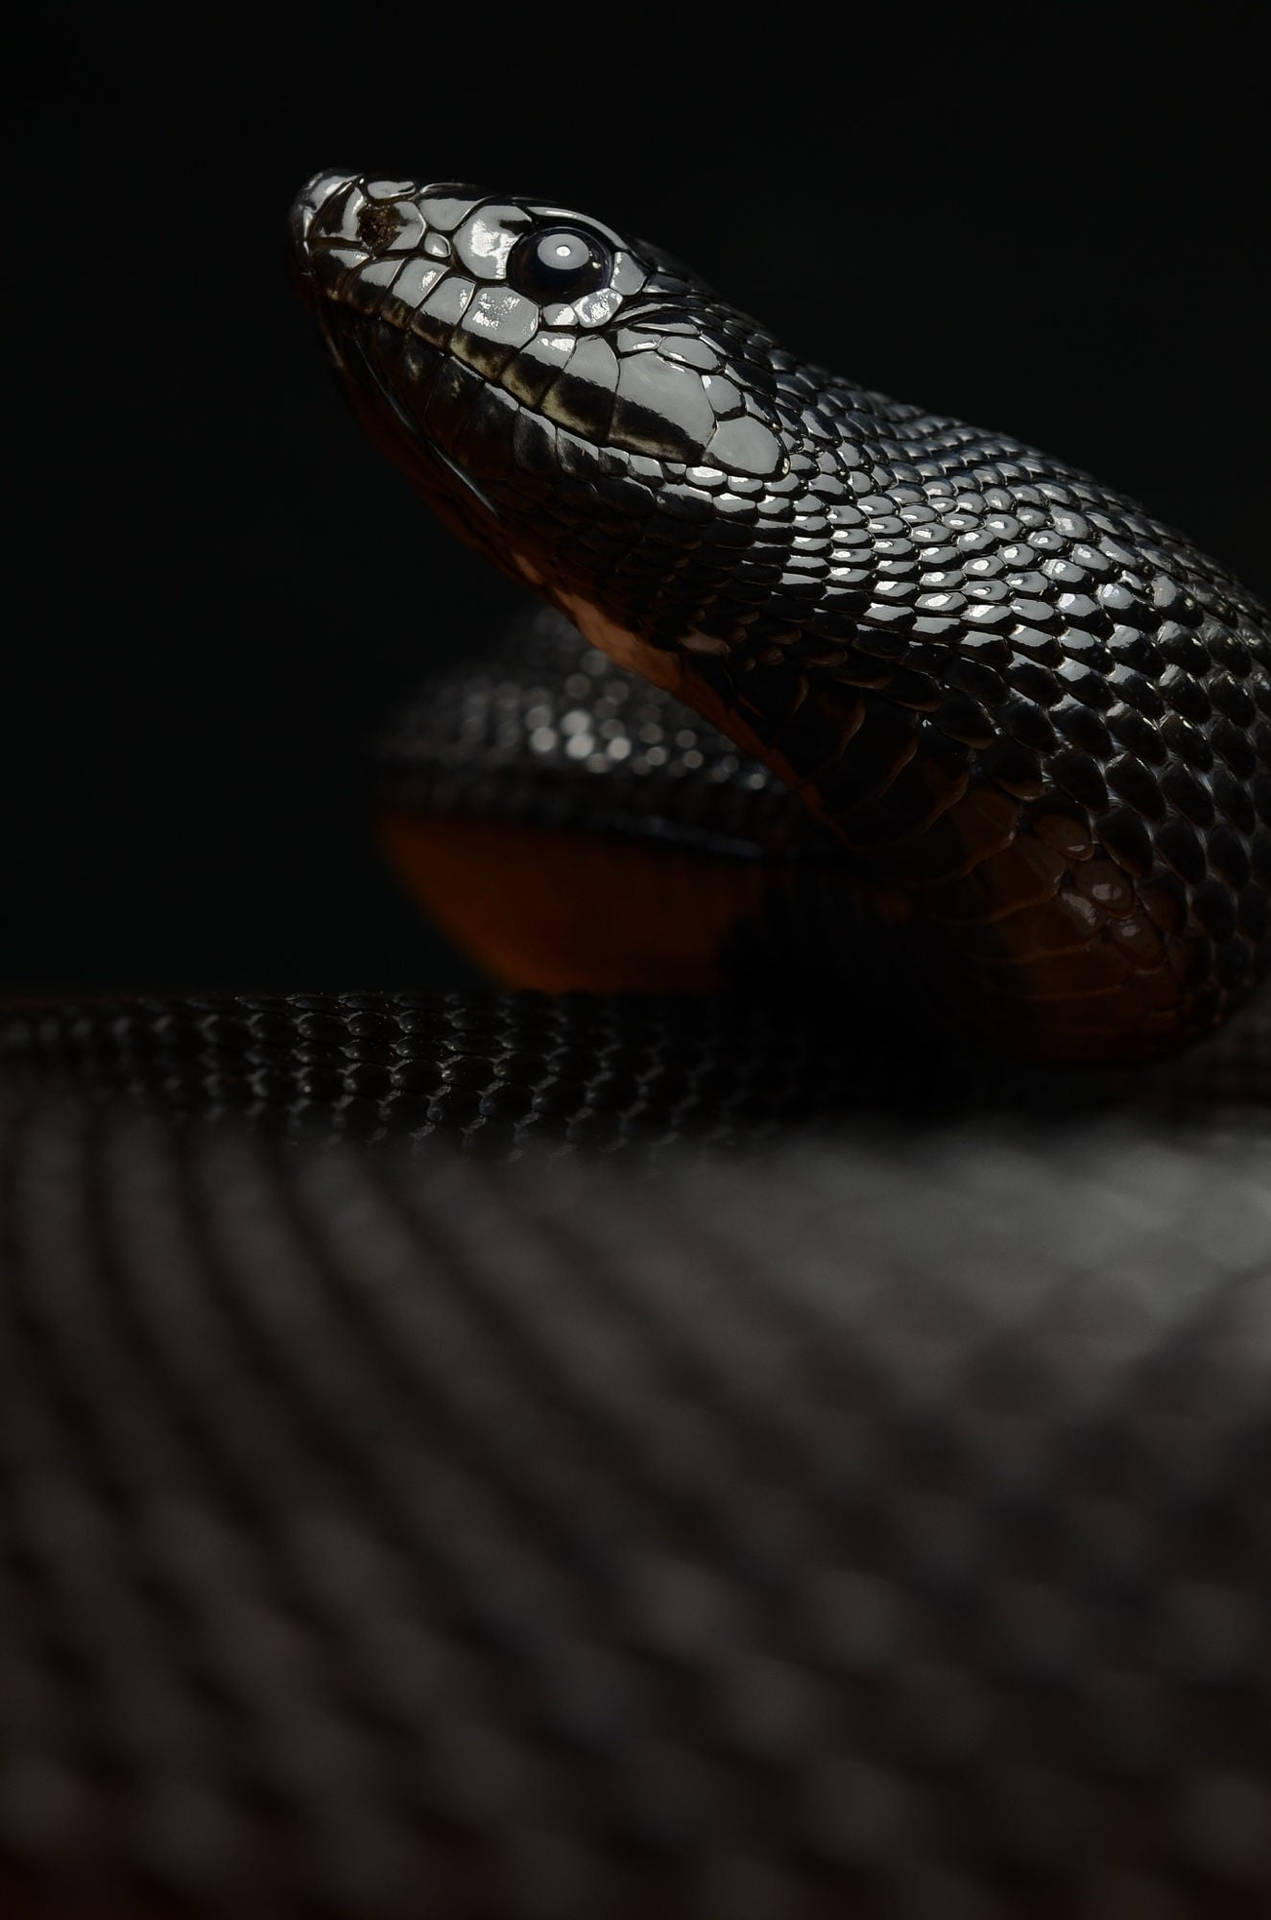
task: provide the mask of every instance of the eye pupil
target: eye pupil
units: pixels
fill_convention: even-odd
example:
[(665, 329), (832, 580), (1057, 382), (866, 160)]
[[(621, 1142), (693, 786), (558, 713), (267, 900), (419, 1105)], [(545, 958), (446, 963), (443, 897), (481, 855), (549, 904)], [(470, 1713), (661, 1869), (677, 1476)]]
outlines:
[(599, 237), (587, 232), (558, 228), (525, 234), (513, 250), (508, 263), (508, 280), (521, 291), (541, 301), (566, 301), (605, 284), (613, 265), (608, 250)]

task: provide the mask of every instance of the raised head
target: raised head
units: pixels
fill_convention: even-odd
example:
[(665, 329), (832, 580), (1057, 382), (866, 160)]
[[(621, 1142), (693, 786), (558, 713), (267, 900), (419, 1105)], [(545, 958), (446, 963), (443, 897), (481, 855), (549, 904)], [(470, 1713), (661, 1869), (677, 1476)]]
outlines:
[(585, 626), (606, 623), (655, 648), (675, 646), (707, 625), (720, 572), (731, 572), (758, 493), (787, 479), (792, 451), (776, 404), (774, 344), (758, 325), (718, 300), (709, 287), (664, 252), (587, 215), (528, 198), (493, 197), (467, 185), (414, 183), (328, 172), (315, 175), (294, 203), (292, 231), (300, 282), (315, 306), (330, 353), (366, 426), (448, 522), (507, 571), (539, 588)]

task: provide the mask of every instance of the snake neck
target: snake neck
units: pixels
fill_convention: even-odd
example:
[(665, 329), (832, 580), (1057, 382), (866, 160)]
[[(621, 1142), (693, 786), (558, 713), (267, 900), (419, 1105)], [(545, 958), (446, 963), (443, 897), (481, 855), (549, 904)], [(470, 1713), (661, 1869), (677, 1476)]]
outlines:
[(1265, 615), (1237, 583), (1130, 502), (1017, 443), (868, 396), (790, 362), (777, 385), (816, 394), (817, 422), (839, 428), (828, 442), (784, 424), (787, 470), (685, 543), (672, 567), (652, 565), (650, 533), (628, 547), (624, 564), (647, 583), (622, 603), (613, 569), (554, 596), (597, 647), (681, 697), (794, 788), (842, 844), (845, 878), (891, 923), (910, 927), (917, 971), (975, 1023), (1028, 1054), (1064, 1059), (1149, 1056), (1210, 1025), (1248, 992), (1266, 956), (1265, 888), (1271, 877), (1271, 840), (1255, 801), (1271, 792), (1271, 684)]

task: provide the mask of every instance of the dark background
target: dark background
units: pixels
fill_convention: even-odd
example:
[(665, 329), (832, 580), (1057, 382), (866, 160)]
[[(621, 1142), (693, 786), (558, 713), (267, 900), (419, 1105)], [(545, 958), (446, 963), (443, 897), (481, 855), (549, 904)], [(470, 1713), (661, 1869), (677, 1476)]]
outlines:
[(665, 242), (798, 349), (869, 385), (1017, 433), (1133, 492), (1265, 592), (1268, 588), (1265, 15), (1254, 1), (1189, 9), (947, 9), (942, 27), (908, 10), (716, 7), (343, 7), (208, 14), (49, 6), (26, 12), (5, 174), (10, 518), (0, 777), (1, 967), (7, 990), (442, 984), (465, 974), (399, 893), (374, 852), (368, 748), (378, 723), (429, 668), (479, 647), (516, 603), (515, 591), (443, 533), (345, 415), (284, 272), (284, 213), (302, 179), (325, 163), (546, 193)]

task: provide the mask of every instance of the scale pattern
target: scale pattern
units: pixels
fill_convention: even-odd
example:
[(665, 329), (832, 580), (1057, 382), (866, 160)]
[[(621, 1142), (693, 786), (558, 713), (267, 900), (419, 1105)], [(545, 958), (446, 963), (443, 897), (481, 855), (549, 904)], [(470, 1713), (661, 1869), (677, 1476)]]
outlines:
[(1106, 1116), (1244, 1140), (1271, 1136), (1271, 1007), (1263, 1000), (1183, 1056), (1139, 1067), (1098, 1071), (1019, 1068), (954, 1050), (942, 1054), (924, 1033), (908, 1048), (873, 1023), (831, 1039), (812, 1001), (782, 1015), (747, 995), (679, 998), (351, 992), (340, 994), (232, 994), (37, 1004), (6, 1010), (0, 1021), (0, 1075), (11, 1088), (55, 1085), (113, 1106), (120, 1096), (172, 1119), (228, 1121), (291, 1140), (343, 1137), (378, 1146), (441, 1139), (485, 1157), (581, 1150), (673, 1165), (696, 1147), (754, 1148), (799, 1124), (877, 1120), (921, 1129), (987, 1113), (1070, 1124)]
[(1263, 1150), (1110, 1132), (792, 1143), (763, 1166), (709, 1161), (650, 1182), (615, 1168), (283, 1148), (243, 1134), (192, 1132), (44, 1098), (0, 1107), (0, 1902), (17, 1916), (217, 1915), (560, 1920), (657, 1914), (763, 1920), (1017, 1915), (1256, 1920), (1271, 1899), (1271, 1225)]
[[(55, 1004), (12, 1010), (0, 1022), (0, 1063), (12, 1074), (53, 1075), (110, 1099), (119, 1092), (169, 1113), (213, 1119), (234, 1116), (294, 1139), (314, 1131), (372, 1142), (443, 1135), (456, 1144), (497, 1156), (537, 1139), (606, 1152), (756, 1142), (789, 1121), (831, 1110), (842, 1097), (849, 1071), (807, 1024), (741, 999), (350, 992), (325, 995), (211, 995)], [(911, 1097), (925, 1097), (911, 1078)]]
[(810, 835), (806, 809), (769, 769), (734, 745), (668, 692), (622, 671), (555, 612), (545, 608), (511, 628), (491, 657), (431, 677), (386, 730), (377, 755), (386, 802), (422, 818), (455, 816), (512, 820), (534, 826), (626, 835), (745, 858), (815, 838), (828, 849), (835, 845), (829, 835)]

